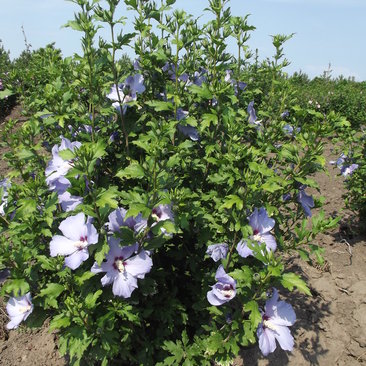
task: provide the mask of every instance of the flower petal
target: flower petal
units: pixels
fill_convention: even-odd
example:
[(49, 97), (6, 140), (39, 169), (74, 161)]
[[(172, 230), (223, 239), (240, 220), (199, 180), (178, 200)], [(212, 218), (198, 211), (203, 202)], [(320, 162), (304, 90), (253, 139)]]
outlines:
[(277, 246), (276, 241), (273, 235), (269, 234), (262, 234), (261, 236), (266, 245), (266, 247), (268, 251), (271, 250), (274, 252), (276, 250)]
[(111, 272), (107, 272), (101, 279), (102, 286), (105, 286), (110, 284), (115, 280), (116, 276)]
[(133, 276), (137, 277), (138, 278), (144, 278), (145, 274), (149, 272), (150, 272), (151, 268), (153, 264), (151, 259), (148, 255), (146, 251), (142, 250), (139, 254), (133, 257), (126, 261), (126, 271)]
[(219, 306), (225, 303), (226, 301), (219, 299), (215, 294), (214, 290), (210, 290), (212, 291), (207, 292), (207, 299), (210, 304), (214, 306)]
[(77, 250), (72, 254), (69, 256), (65, 258), (65, 265), (70, 268), (74, 270), (78, 268), (81, 264), (81, 263), (89, 258), (89, 254), (87, 249), (83, 249), (81, 250)]
[(94, 244), (98, 243), (98, 234), (96, 228), (92, 225), (91, 221), (87, 220), (89, 221), (86, 224), (87, 236), (87, 240), (88, 244)]
[(124, 273), (120, 273), (114, 280), (113, 284), (112, 291), (114, 295), (119, 296), (126, 298), (129, 298), (134, 290), (134, 289), (138, 287), (137, 284), (137, 279), (131, 275), (130, 275), (126, 272)]
[(275, 338), (276, 338), (279, 343), (281, 348), (284, 350), (288, 351), (292, 351), (293, 349), (294, 344), (294, 340), (287, 326), (276, 326), (276, 328), (273, 333)]
[(294, 324), (296, 320), (296, 315), (291, 305), (283, 301), (279, 301), (273, 308), (273, 316), (271, 316), (271, 322), (274, 324), (281, 326), (290, 326)]
[(275, 336), (274, 335), (273, 331), (267, 328), (265, 330), (262, 325), (263, 324), (260, 324), (257, 330), (257, 334), (259, 343), (259, 347), (263, 355), (266, 356), (270, 353), (274, 352), (276, 348)]
[(64, 221), (63, 220), (59, 226), (59, 228), (63, 234), (65, 236), (70, 239), (75, 241), (79, 241), (80, 237), (84, 235), (85, 217), (84, 213), (81, 212), (74, 216), (67, 217)]
[(249, 248), (246, 241), (242, 240), (237, 244), (236, 250), (237, 248), (238, 253), (241, 257), (246, 258), (253, 255), (253, 251)]
[(58, 255), (70, 255), (76, 251), (77, 249), (74, 244), (75, 244), (75, 241), (67, 238), (65, 236), (55, 235), (52, 239), (50, 243), (50, 253), (51, 257), (54, 257)]
[(16, 329), (19, 325), (24, 319), (24, 314), (19, 314), (19, 315), (11, 317), (11, 318), (10, 322), (6, 325), (7, 329)]

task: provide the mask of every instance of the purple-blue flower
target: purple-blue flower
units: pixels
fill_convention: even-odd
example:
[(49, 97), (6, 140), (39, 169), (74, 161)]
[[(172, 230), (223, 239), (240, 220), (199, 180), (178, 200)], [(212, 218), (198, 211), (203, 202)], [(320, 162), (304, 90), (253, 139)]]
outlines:
[(352, 173), (360, 166), (357, 164), (352, 164), (349, 166), (342, 166), (341, 171), (341, 175), (345, 176), (352, 175)]
[(343, 176), (347, 176), (352, 174), (354, 170), (355, 170), (360, 166), (357, 164), (349, 164), (350, 159), (349, 159), (343, 152), (339, 158), (338, 158), (336, 162), (332, 161), (330, 161), (330, 164), (335, 164), (341, 171), (341, 175)]
[(190, 79), (187, 84), (188, 85), (194, 84), (198, 86), (202, 86), (203, 83), (207, 81), (207, 76), (206, 78), (207, 70), (201, 67), (200, 66), (199, 71), (195, 71), (191, 82)]
[(130, 76), (126, 78), (124, 85), (124, 89), (128, 91), (129, 92), (129, 96), (136, 100), (137, 97), (137, 93), (141, 94), (142, 93), (146, 90), (144, 83), (144, 79), (143, 75), (139, 74), (135, 74), (134, 76)]
[(282, 112), (280, 116), (282, 119), (286, 119), (289, 115), (289, 111), (288, 110), (284, 110), (284, 112)]
[[(162, 68), (162, 72), (167, 72), (170, 77), (171, 80), (175, 81), (176, 77), (176, 74), (175, 65), (171, 63), (167, 62), (166, 63)], [(178, 80), (185, 82), (189, 81), (189, 77), (187, 73), (183, 73), (178, 76)], [(178, 65), (178, 72), (179, 70), (179, 63)]]
[(283, 195), (282, 198), (283, 201), (286, 202), (290, 200), (291, 200), (292, 197), (290, 193), (287, 193)]
[(13, 329), (17, 328), (22, 321), (26, 320), (28, 316), (32, 313), (34, 306), (31, 300), (31, 295), (29, 292), (23, 296), (19, 297), (12, 297), (8, 302), (6, 308), (8, 314), (10, 318), (10, 322), (7, 325), (7, 329)]
[(257, 334), (259, 342), (259, 347), (263, 355), (266, 356), (270, 353), (274, 352), (276, 348), (276, 339), (282, 349), (288, 351), (292, 351), (294, 344), (294, 340), (288, 328), (289, 326), (293, 325), (296, 320), (296, 315), (291, 305), (283, 301), (278, 301), (278, 291), (273, 288), (273, 294), (271, 298), (266, 301), (265, 310), (262, 314), (262, 322), (258, 325)]
[(238, 94), (238, 90), (243, 90), (246, 88), (247, 84), (245, 82), (234, 80), (236, 79), (232, 79), (232, 70), (226, 70), (226, 74), (224, 80), (229, 83), (230, 83), (234, 86), (234, 90), (236, 95)]
[(230, 276), (225, 272), (224, 268), (221, 264), (216, 271), (215, 280), (216, 278), (217, 282), (213, 287), (212, 285), (212, 290), (207, 293), (207, 299), (211, 305), (219, 306), (229, 301), (235, 297), (236, 293), (236, 281)]
[(117, 131), (115, 131), (110, 135), (109, 140), (111, 142), (115, 142), (119, 137), (119, 132)]
[(140, 62), (139, 58), (138, 58), (134, 60), (133, 65), (135, 71), (137, 71), (141, 70), (140, 63)]
[(180, 121), (184, 119), (188, 116), (189, 112), (182, 109), (183, 108), (178, 108), (177, 111), (176, 118), (179, 122)]
[[(273, 228), (275, 224), (274, 219), (268, 217), (266, 209), (262, 207), (258, 211), (258, 208), (255, 208), (253, 213), (249, 216), (249, 224), (252, 228), (253, 232), (253, 236), (250, 237), (251, 240), (258, 243), (265, 243), (267, 251), (275, 251), (277, 246), (274, 236), (269, 233)], [(241, 240), (237, 246), (237, 250), (240, 256), (245, 258), (253, 254), (253, 250), (248, 247), (247, 241)]]
[(254, 101), (252, 101), (248, 104), (247, 111), (249, 115), (249, 116), (248, 120), (249, 124), (255, 125), (259, 125), (260, 124), (259, 121), (257, 123), (257, 118), (255, 109), (254, 108)]
[(179, 124), (178, 123), (177, 127), (180, 132), (185, 136), (189, 137), (192, 141), (197, 141), (200, 139), (199, 134), (196, 128), (188, 124), (186, 126)]
[(150, 272), (152, 265), (152, 261), (147, 251), (143, 250), (137, 253), (138, 249), (138, 245), (119, 247), (120, 239), (111, 237), (108, 240), (110, 248), (105, 260), (100, 266), (95, 262), (91, 270), (94, 273), (107, 272), (101, 280), (102, 285), (105, 286), (113, 283), (112, 291), (115, 296), (120, 296), (125, 298), (129, 298), (134, 290), (137, 286), (137, 279), (143, 279), (146, 273)]
[(117, 208), (116, 210), (112, 211), (108, 217), (109, 220), (107, 224), (109, 231), (114, 233), (115, 232), (119, 232), (121, 226), (125, 226), (133, 230), (135, 225), (136, 225), (138, 221), (139, 220), (132, 217), (128, 217), (126, 220), (125, 217), (127, 210), (123, 208)]
[(89, 219), (85, 223), (85, 216), (83, 212), (67, 218), (59, 224), (59, 230), (62, 232), (63, 236), (59, 235), (55, 235), (50, 242), (50, 255), (53, 257), (60, 255), (65, 256), (65, 265), (73, 270), (79, 267), (83, 262), (89, 258), (88, 245), (95, 244), (98, 242), (98, 234), (95, 228)]
[[(178, 124), (177, 127), (180, 132), (184, 135), (188, 137), (193, 141), (198, 141), (199, 139), (199, 134), (196, 128), (188, 124), (186, 125)], [(184, 111), (183, 109), (179, 108), (177, 110), (177, 115), (176, 117), (178, 121), (180, 121), (184, 119), (188, 115), (188, 111)]]
[(61, 205), (62, 210), (66, 212), (69, 212), (74, 210), (77, 206), (83, 202), (83, 198), (79, 196), (74, 196), (69, 193), (70, 192), (65, 191), (64, 193), (58, 195), (58, 200)]
[(111, 104), (118, 109), (120, 108), (120, 102), (123, 106), (123, 114), (127, 107), (126, 103), (128, 103), (137, 99), (137, 93), (143, 93), (145, 90), (144, 79), (143, 75), (139, 74), (135, 74), (134, 76), (130, 76), (126, 78), (125, 82), (116, 86), (116, 83), (112, 86), (109, 94), (107, 94), (107, 98), (114, 102)]
[(224, 243), (221, 243), (217, 244), (209, 245), (207, 249), (206, 254), (210, 255), (212, 259), (216, 262), (222, 259), (226, 258), (228, 251), (228, 244)]
[(0, 181), (0, 194), (1, 192), (0, 201), (0, 215), (2, 216), (6, 215), (5, 214), (4, 210), (7, 204), (8, 191), (7, 191), (10, 186), (10, 184), (8, 180), (6, 179), (4, 179)]
[(297, 200), (301, 205), (305, 213), (306, 217), (310, 217), (312, 216), (311, 209), (312, 208), (314, 207), (314, 201), (312, 196), (306, 194), (305, 190), (306, 186), (301, 186), (299, 190), (299, 192), (297, 196)]
[(61, 142), (60, 146), (56, 145), (52, 148), (52, 154), (53, 158), (49, 163), (45, 171), (46, 178), (46, 182), (50, 189), (50, 190), (55, 191), (59, 194), (64, 193), (71, 185), (70, 181), (64, 177), (72, 167), (72, 161), (63, 159), (59, 156), (59, 152), (68, 149), (73, 151), (81, 146), (81, 143), (76, 141), (72, 142), (66, 138), (61, 136)]
[(156, 222), (168, 220), (174, 221), (174, 213), (173, 215), (171, 204), (162, 204), (153, 208), (152, 212), (152, 216), (156, 221)]
[(289, 124), (286, 124), (283, 128), (283, 130), (286, 134), (290, 136), (294, 136), (296, 134), (294, 133), (299, 133), (301, 130), (300, 126), (299, 128), (298, 126), (295, 130), (294, 127)]

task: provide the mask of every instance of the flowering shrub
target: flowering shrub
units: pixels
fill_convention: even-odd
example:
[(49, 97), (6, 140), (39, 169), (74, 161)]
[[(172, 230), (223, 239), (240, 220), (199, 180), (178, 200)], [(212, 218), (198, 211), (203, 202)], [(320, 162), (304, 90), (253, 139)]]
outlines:
[(366, 185), (365, 181), (366, 175), (366, 151), (365, 142), (366, 136), (365, 131), (354, 131), (346, 130), (341, 135), (343, 138), (343, 143), (342, 147), (346, 154), (343, 152), (335, 162), (331, 162), (340, 169), (340, 173), (344, 178), (345, 185), (347, 189), (347, 193), (344, 197), (345, 201), (347, 207), (355, 212), (359, 217), (361, 222), (364, 222), (366, 213)]
[(311, 80), (304, 74), (300, 73), (296, 73), (291, 77), (290, 82), (296, 92), (299, 104), (305, 107), (306, 103), (312, 102), (311, 106), (315, 109), (319, 110), (324, 113), (328, 114), (332, 111), (336, 111), (345, 117), (351, 124), (353, 128), (357, 129), (366, 121), (366, 85), (365, 81), (357, 82), (352, 78), (346, 78), (342, 76), (335, 78), (331, 78), (331, 71), (327, 70), (321, 77), (317, 77)]
[(10, 110), (14, 105), (15, 99), (12, 92), (9, 87), (10, 87), (9, 76), (9, 71), (11, 68), (11, 63), (9, 55), (9, 51), (6, 51), (0, 38), (0, 118), (4, 117)]
[[(294, 323), (295, 316), (291, 306), (279, 301), (276, 288), (297, 289), (309, 295), (310, 291), (300, 276), (286, 269), (280, 253), (298, 250), (304, 258), (310, 254), (307, 246), (318, 233), (334, 226), (338, 220), (324, 218), (324, 213), (315, 214), (310, 210), (320, 207), (320, 200), (305, 193), (305, 187), (318, 188), (311, 175), (324, 168), (322, 137), (330, 135), (332, 126), (324, 122), (323, 114), (291, 105), (279, 88), (277, 79), (286, 63), (281, 64), (283, 36), (274, 37), (276, 62), (266, 67), (274, 85), (271, 97), (262, 101), (259, 109), (249, 82), (245, 85), (241, 56), (252, 27), (247, 24), (247, 18), (232, 17), (226, 0), (209, 0), (208, 8), (214, 19), (202, 27), (183, 11), (169, 11), (175, 0), (167, 0), (159, 7), (152, 1), (124, 0), (128, 7), (135, 12), (135, 33), (125, 34), (119, 29), (124, 20), (115, 16), (120, 0), (108, 0), (104, 9), (95, 1), (75, 0), (81, 10), (67, 26), (82, 32), (83, 55), (67, 61), (75, 70), (72, 82), (61, 72), (57, 83), (62, 86), (61, 100), (45, 97), (38, 105), (40, 109), (14, 134), (9, 133), (15, 121), (8, 121), (3, 138), (10, 150), (6, 155), (11, 171), (8, 184), (1, 189), (2, 206), (0, 268), (10, 268), (11, 274), (1, 290), (3, 295), (17, 299), (32, 294), (32, 306), (18, 312), (26, 324), (36, 324), (50, 316), (50, 329), (59, 329), (60, 352), (69, 356), (71, 364), (107, 364), (111, 360), (132, 365), (168, 365), (177, 364), (210, 365), (211, 361), (223, 362), (232, 360), (241, 348), (258, 340), (263, 354), (274, 351), (276, 338), (283, 350), (291, 350), (294, 343), (287, 327)], [(134, 41), (136, 56), (135, 71), (126, 76), (116, 60), (116, 52)], [(111, 40), (99, 42), (99, 48), (93, 42), (99, 26), (98, 21), (111, 28)], [(238, 58), (226, 52), (226, 43), (229, 37), (237, 39)], [(288, 122), (296, 132), (289, 134), (284, 128)], [(161, 29), (161, 37), (155, 34), (153, 24)], [(280, 105), (274, 96), (277, 89), (281, 97)], [(76, 91), (83, 89), (83, 104)], [(312, 230), (306, 227), (312, 213)]]

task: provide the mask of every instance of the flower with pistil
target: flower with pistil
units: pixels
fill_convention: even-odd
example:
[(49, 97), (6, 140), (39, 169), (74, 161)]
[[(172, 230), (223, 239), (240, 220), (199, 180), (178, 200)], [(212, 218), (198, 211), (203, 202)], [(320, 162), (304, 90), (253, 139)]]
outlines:
[(294, 340), (287, 326), (293, 325), (296, 319), (295, 313), (291, 305), (283, 301), (278, 301), (278, 291), (273, 288), (273, 294), (271, 298), (266, 301), (265, 310), (262, 314), (262, 322), (258, 325), (257, 334), (259, 342), (259, 346), (262, 353), (265, 357), (276, 349), (276, 340), (279, 342), (280, 346), (283, 350), (291, 351), (293, 348)]
[[(120, 296), (125, 298), (129, 298), (134, 290), (137, 286), (137, 279), (143, 279), (146, 273), (150, 272), (152, 265), (152, 261), (149, 255), (150, 253), (144, 250), (137, 253), (138, 249), (138, 245), (136, 244), (131, 246), (119, 247), (120, 239), (112, 237), (108, 237), (108, 242), (110, 249), (105, 259), (100, 266), (95, 262), (91, 270), (94, 273), (107, 272), (101, 280), (102, 285), (105, 286), (113, 283), (112, 291), (115, 296)], [(137, 254), (133, 256), (136, 252)]]
[(7, 325), (7, 329), (13, 329), (17, 328), (22, 321), (27, 319), (27, 318), (32, 312), (34, 307), (31, 301), (31, 296), (29, 292), (25, 295), (20, 297), (12, 297), (7, 304), (6, 309), (8, 314), (10, 318), (10, 322)]
[(65, 255), (65, 265), (71, 269), (75, 269), (79, 267), (81, 263), (89, 258), (88, 245), (95, 244), (98, 242), (98, 235), (96, 230), (89, 220), (85, 223), (85, 217), (84, 213), (80, 213), (74, 216), (71, 216), (66, 219), (60, 224), (59, 228), (63, 234), (63, 236), (59, 235), (54, 236), (50, 244), (50, 253), (52, 257), (59, 255)]
[[(255, 208), (254, 212), (250, 215), (249, 220), (249, 224), (253, 230), (253, 235), (249, 238), (257, 243), (261, 244), (264, 243), (268, 252), (270, 250), (275, 251), (277, 246), (274, 236), (269, 233), (273, 228), (276, 222), (271, 218), (269, 218), (265, 208), (261, 207), (258, 211), (258, 208)], [(237, 250), (240, 256), (245, 258), (253, 254), (253, 250), (249, 248), (246, 240), (241, 240), (237, 246)]]
[(212, 290), (207, 293), (207, 299), (211, 305), (219, 306), (229, 301), (236, 296), (236, 281), (230, 276), (225, 272), (224, 268), (221, 264), (216, 272), (215, 278), (217, 282), (213, 287), (212, 285)]

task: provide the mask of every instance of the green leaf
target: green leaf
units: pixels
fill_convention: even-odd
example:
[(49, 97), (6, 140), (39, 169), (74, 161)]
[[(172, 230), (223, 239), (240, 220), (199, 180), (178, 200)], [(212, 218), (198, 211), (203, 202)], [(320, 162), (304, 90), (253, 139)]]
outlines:
[(59, 151), (59, 153), (58, 153), (61, 158), (66, 161), (69, 160), (71, 160), (75, 158), (75, 156), (74, 152), (68, 149), (63, 150)]
[(95, 306), (98, 299), (102, 293), (104, 291), (100, 290), (98, 290), (94, 293), (90, 293), (86, 296), (85, 300), (85, 304), (88, 310), (89, 309), (93, 309)]
[(37, 203), (34, 199), (28, 198), (23, 198), (25, 199), (21, 199), (18, 201), (18, 205), (19, 205), (16, 212), (17, 217), (23, 217), (27, 218), (29, 216), (33, 215), (33, 213), (37, 211)]
[(109, 252), (110, 248), (107, 242), (104, 242), (102, 246), (95, 254), (95, 260), (97, 261), (98, 265), (101, 265), (102, 262), (105, 258), (107, 253)]
[(125, 0), (126, 5), (130, 6), (134, 9), (137, 10), (137, 0)]
[(211, 114), (205, 113), (207, 114), (203, 114), (202, 119), (202, 124), (201, 122), (202, 129), (204, 129), (210, 126), (212, 122), (215, 125), (217, 125), (218, 120), (218, 116), (215, 114)]
[(250, 288), (253, 278), (253, 272), (249, 266), (242, 266), (241, 269), (236, 269), (232, 272), (230, 272), (230, 276), (231, 276), (240, 283), (240, 287), (241, 287), (245, 286)]
[(3, 291), (6, 293), (11, 294), (14, 296), (20, 296), (25, 294), (29, 291), (30, 287), (28, 283), (23, 279), (9, 279), (4, 283), (3, 287)]
[(171, 342), (173, 341), (168, 341), (164, 342), (164, 344), (163, 349), (167, 351), (171, 354), (173, 355), (173, 356), (165, 358), (164, 363), (164, 365), (179, 365), (183, 359), (184, 355), (184, 350), (180, 341), (178, 339), (177, 343)]
[(283, 187), (274, 181), (269, 179), (261, 187), (263, 190), (268, 192), (273, 193), (279, 190), (283, 189)]
[(249, 169), (254, 172), (258, 172), (262, 174), (264, 176), (273, 176), (274, 174), (272, 170), (265, 165), (264, 164), (260, 164), (254, 161), (250, 162), (249, 163)]
[(118, 203), (117, 199), (119, 196), (118, 188), (113, 186), (106, 190), (102, 190), (102, 192), (98, 194), (96, 202), (96, 204), (99, 208), (103, 208), (107, 205), (112, 208), (116, 208), (118, 207)]
[(4, 99), (14, 94), (11, 90), (7, 89), (6, 89), (2, 91), (0, 91), (0, 100), (3, 99)]
[(53, 298), (57, 298), (65, 289), (65, 287), (63, 285), (55, 283), (50, 283), (46, 285), (48, 286), (47, 287), (41, 290), (38, 296), (41, 297), (47, 296)]
[(171, 102), (157, 101), (153, 100), (155, 101), (149, 101), (145, 103), (154, 109), (154, 110), (159, 112), (162, 111), (173, 111), (174, 107), (172, 103)]
[(41, 267), (46, 270), (55, 270), (55, 260), (44, 255), (40, 255), (36, 257), (39, 263), (41, 263)]
[(95, 276), (95, 273), (94, 273), (90, 271), (85, 271), (82, 275), (78, 276), (74, 276), (74, 279), (76, 283), (80, 286), (81, 286), (85, 283), (84, 282), (91, 278)]
[(250, 312), (249, 318), (252, 324), (252, 329), (256, 329), (261, 321), (262, 321), (262, 316), (259, 310), (258, 304), (256, 301), (252, 300), (245, 304), (244, 309), (246, 312)]
[(204, 99), (211, 99), (213, 98), (213, 94), (211, 92), (208, 88), (206, 84), (202, 84), (202, 86), (198, 86), (194, 84), (192, 84), (189, 88), (190, 91), (200, 97)]
[(225, 198), (225, 203), (220, 206), (220, 210), (227, 209), (231, 209), (234, 204), (235, 204), (238, 210), (241, 210), (243, 207), (243, 202), (241, 198), (235, 195), (230, 195)]
[(117, 177), (122, 179), (125, 178), (129, 179), (133, 178), (138, 179), (143, 178), (145, 175), (144, 169), (142, 167), (138, 162), (134, 161), (129, 165), (129, 166), (124, 169), (120, 170), (116, 175)]
[(312, 296), (312, 295), (309, 288), (308, 288), (306, 284), (299, 276), (294, 273), (284, 273), (282, 276), (281, 283), (284, 287), (292, 291), (295, 286), (300, 292), (301, 292), (306, 294), (310, 296)]
[(57, 314), (50, 322), (49, 328), (52, 332), (52, 330), (56, 330), (68, 327), (71, 323), (70, 319), (63, 314)]
[(71, 20), (67, 22), (63, 27), (68, 27), (73, 29), (74, 30), (79, 31), (83, 31), (83, 29), (79, 24), (78, 22), (74, 20)]

